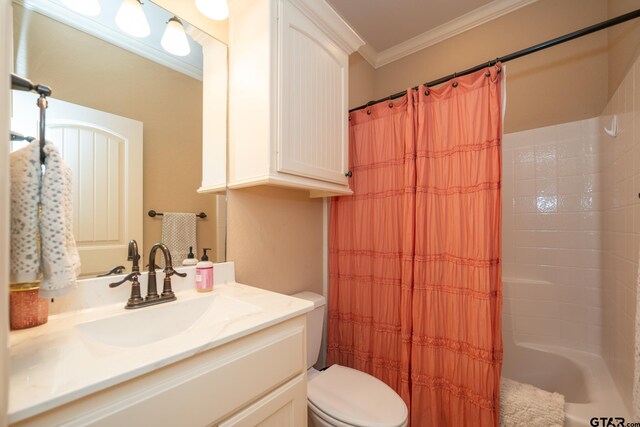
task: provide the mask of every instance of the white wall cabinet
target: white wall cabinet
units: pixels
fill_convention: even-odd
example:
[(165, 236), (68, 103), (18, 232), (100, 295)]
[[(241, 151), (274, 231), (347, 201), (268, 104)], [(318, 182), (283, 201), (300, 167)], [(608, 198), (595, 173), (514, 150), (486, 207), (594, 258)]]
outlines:
[(202, 46), (203, 52), (203, 118), (202, 185), (197, 191), (201, 193), (223, 193), (226, 189), (227, 171), (226, 166), (227, 158), (227, 82), (228, 78), (227, 61), (227, 46), (212, 37), (193, 28), (190, 28), (190, 35)]
[(348, 171), (348, 56), (364, 43), (323, 0), (231, 0), (230, 4), (229, 33), (229, 189), (260, 185), (276, 185), (310, 190), (312, 196), (351, 194), (348, 179), (345, 175)]
[(48, 426), (52, 425), (73, 426), (204, 426), (239, 427), (250, 426), (305, 427), (307, 423), (306, 372), (306, 317), (302, 315), (218, 347), (156, 370), (147, 374), (90, 395), (15, 424), (15, 426)]

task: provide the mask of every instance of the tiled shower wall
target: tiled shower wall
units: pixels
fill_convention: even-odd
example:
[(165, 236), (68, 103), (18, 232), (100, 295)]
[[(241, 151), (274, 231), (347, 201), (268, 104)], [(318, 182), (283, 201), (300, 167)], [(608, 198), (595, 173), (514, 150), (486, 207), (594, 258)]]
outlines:
[[(640, 236), (640, 59), (631, 68), (601, 117), (505, 135), (503, 141), (503, 236), (504, 330), (506, 339), (561, 345), (602, 355), (626, 404), (630, 407), (633, 387), (636, 298)], [(616, 137), (608, 136), (602, 128), (611, 128), (614, 115), (618, 121)]]
[(506, 340), (512, 335), (516, 341), (556, 344), (597, 353), (601, 353), (601, 228), (600, 155), (602, 143), (600, 139), (599, 118), (504, 135), (503, 142), (503, 237), (504, 327)]
[(618, 134), (615, 138), (602, 134), (603, 147), (602, 158), (603, 220), (602, 224), (603, 274), (602, 298), (603, 304), (603, 355), (621, 394), (625, 398), (628, 408), (631, 400), (634, 372), (634, 357), (636, 294), (640, 240), (640, 63), (637, 59), (610, 101), (601, 119), (601, 125), (611, 128), (613, 115), (618, 119)]

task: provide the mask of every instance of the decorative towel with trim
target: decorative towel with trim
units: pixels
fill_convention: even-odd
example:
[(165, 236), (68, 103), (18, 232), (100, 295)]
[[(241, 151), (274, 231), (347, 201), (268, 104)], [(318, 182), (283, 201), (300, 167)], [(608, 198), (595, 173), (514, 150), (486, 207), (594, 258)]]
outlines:
[(40, 257), (38, 244), (39, 240), (38, 231), (38, 216), (40, 197), (41, 174), (40, 151), (39, 142), (34, 140), (25, 147), (12, 153), (10, 159), (10, 281), (16, 283), (33, 282), (37, 280), (40, 274)]
[(194, 213), (165, 212), (163, 215), (162, 228), (162, 241), (170, 250), (172, 257), (173, 265), (177, 266), (181, 265), (183, 260), (186, 259), (189, 252), (189, 247), (193, 247), (194, 254), (197, 254), (196, 235), (196, 217)]
[(565, 397), (558, 393), (545, 391), (532, 385), (522, 383), (502, 377), (500, 395), (500, 427), (563, 427), (565, 415)]
[(41, 214), (40, 229), (42, 244), (42, 267), (43, 277), (40, 287), (40, 295), (44, 297), (60, 296), (69, 290), (77, 286), (77, 276), (80, 272), (80, 259), (72, 230), (72, 173), (70, 168), (63, 162), (62, 157), (57, 147), (51, 143), (47, 143), (44, 148), (45, 156), (45, 171), (42, 179), (41, 202)]

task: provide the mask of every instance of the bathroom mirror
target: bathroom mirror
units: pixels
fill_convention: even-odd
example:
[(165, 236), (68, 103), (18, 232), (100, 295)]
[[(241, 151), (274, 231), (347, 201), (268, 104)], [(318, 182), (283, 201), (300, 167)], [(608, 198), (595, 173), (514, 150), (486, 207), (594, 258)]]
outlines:
[[(167, 23), (174, 15), (150, 2), (143, 4), (151, 32), (147, 38), (139, 39), (127, 35), (116, 26), (115, 19), (120, 1), (101, 2), (100, 22), (67, 9), (60, 0), (13, 0), (14, 72), (35, 82), (48, 85), (53, 89), (47, 123), (47, 139), (67, 137), (72, 133), (61, 125), (59, 108), (62, 104), (70, 114), (65, 123), (79, 123), (76, 135), (87, 134), (86, 117), (72, 117), (79, 110), (96, 119), (89, 135), (94, 141), (94, 149), (72, 155), (74, 178), (74, 232), (83, 260), (82, 277), (93, 277), (121, 264), (129, 271), (132, 263), (127, 262), (126, 242), (135, 237), (142, 248), (141, 254), (144, 264), (152, 244), (162, 240), (162, 216), (149, 217), (148, 211), (206, 213), (206, 219), (196, 219), (198, 259), (204, 248), (210, 248), (211, 261), (225, 261), (226, 208), (224, 194), (197, 194), (201, 185), (202, 163), (203, 92), (202, 87), (202, 47), (193, 40), (208, 36), (184, 21), (191, 53), (183, 58), (163, 50), (160, 41)], [(136, 134), (136, 123), (140, 125), (142, 138), (131, 157), (126, 150), (114, 151), (106, 146), (99, 150), (96, 142), (105, 126), (100, 123), (99, 113), (107, 121), (119, 119)], [(22, 93), (14, 92), (14, 114), (11, 130), (37, 137), (38, 110), (35, 103), (37, 96), (30, 93), (32, 108), (18, 99)], [(18, 105), (21, 114), (28, 116), (33, 128), (13, 129)], [(113, 158), (116, 166), (99, 166), (105, 157)], [(127, 138), (132, 144), (121, 144), (128, 147), (135, 144), (135, 138)], [(109, 135), (121, 136), (119, 132), (106, 133), (110, 142)], [(75, 145), (65, 143), (64, 151)], [(119, 213), (123, 218), (112, 218)]]

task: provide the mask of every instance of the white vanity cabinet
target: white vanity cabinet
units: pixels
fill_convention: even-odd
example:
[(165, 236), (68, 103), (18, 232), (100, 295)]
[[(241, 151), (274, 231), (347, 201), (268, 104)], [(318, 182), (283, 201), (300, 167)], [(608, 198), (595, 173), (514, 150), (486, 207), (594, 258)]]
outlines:
[(267, 427), (299, 427), (307, 425), (306, 373), (306, 318), (301, 315), (220, 346), (197, 354), (133, 379), (105, 389), (25, 420), (13, 425), (20, 426), (62, 425), (67, 426), (174, 426)]
[(324, 0), (230, 0), (229, 26), (229, 189), (260, 185), (275, 185), (309, 190), (312, 197), (350, 193), (348, 173), (348, 56), (364, 43)]

